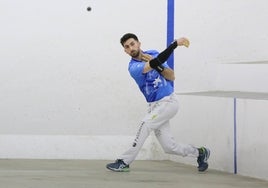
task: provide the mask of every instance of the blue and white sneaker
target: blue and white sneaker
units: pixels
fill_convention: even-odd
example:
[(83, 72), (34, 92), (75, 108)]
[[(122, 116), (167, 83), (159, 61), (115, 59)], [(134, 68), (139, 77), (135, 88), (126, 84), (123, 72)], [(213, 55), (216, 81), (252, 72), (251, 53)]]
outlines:
[(209, 159), (210, 155), (210, 150), (208, 148), (202, 147), (200, 148), (198, 148), (199, 154), (198, 158), (197, 159), (198, 167), (198, 171), (203, 172), (206, 170), (207, 170), (208, 166), (208, 164), (207, 160)]
[(123, 160), (121, 159), (117, 159), (114, 163), (110, 163), (106, 165), (106, 168), (113, 171), (118, 172), (129, 172), (129, 165), (125, 164)]

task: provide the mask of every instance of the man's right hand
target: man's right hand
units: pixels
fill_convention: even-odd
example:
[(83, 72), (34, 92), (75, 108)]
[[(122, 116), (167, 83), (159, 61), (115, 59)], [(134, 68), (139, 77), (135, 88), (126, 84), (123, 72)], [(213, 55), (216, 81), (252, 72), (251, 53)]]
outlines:
[(188, 48), (190, 44), (190, 42), (187, 38), (183, 37), (182, 38), (176, 39), (177, 45), (180, 46), (184, 46)]

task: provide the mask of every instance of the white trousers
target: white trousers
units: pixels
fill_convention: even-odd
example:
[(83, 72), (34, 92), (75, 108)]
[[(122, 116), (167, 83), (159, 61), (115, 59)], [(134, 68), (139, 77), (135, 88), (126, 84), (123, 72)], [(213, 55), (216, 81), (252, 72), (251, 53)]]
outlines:
[(155, 135), (157, 138), (165, 153), (173, 154), (177, 155), (184, 156), (198, 157), (198, 149), (188, 144), (182, 144), (176, 143), (171, 133), (170, 124), (169, 122), (171, 118), (175, 116), (178, 111), (179, 106), (175, 94), (171, 94), (171, 95), (164, 98), (160, 100), (155, 102), (149, 103), (148, 111), (142, 121), (140, 125), (132, 146), (118, 158), (123, 160), (127, 165), (133, 162), (138, 154), (144, 143), (151, 131), (154, 131)]

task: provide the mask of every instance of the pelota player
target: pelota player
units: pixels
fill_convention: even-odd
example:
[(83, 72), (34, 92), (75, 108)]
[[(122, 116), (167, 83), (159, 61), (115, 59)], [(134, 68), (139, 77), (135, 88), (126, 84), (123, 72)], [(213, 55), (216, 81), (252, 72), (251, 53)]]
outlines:
[(189, 46), (189, 40), (186, 38), (180, 38), (174, 41), (169, 47), (159, 54), (156, 50), (142, 51), (140, 47), (141, 45), (136, 35), (128, 32), (127, 34), (123, 35), (120, 41), (126, 53), (131, 56), (128, 69), (130, 74), (136, 82), (140, 90), (148, 103), (148, 110), (141, 122), (137, 134), (131, 147), (117, 159), (114, 163), (110, 163), (105, 166), (112, 171), (121, 172), (129, 171), (129, 166), (135, 159), (137, 155), (151, 131), (155, 131), (154, 132), (165, 153), (179, 155), (184, 157), (189, 156), (197, 158), (198, 168), (200, 172), (207, 170), (208, 166), (207, 161), (210, 155), (209, 149), (202, 147), (198, 148), (188, 144), (181, 144), (176, 143), (171, 133), (169, 120), (178, 112), (178, 102), (174, 93), (174, 89), (172, 83), (175, 79), (174, 72), (168, 65), (166, 61), (177, 46)]

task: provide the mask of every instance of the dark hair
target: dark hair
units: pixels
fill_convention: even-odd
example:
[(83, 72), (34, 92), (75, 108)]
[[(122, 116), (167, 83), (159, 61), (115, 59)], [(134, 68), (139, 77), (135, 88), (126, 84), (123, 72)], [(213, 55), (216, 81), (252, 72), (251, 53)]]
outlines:
[(126, 41), (131, 38), (132, 38), (137, 41), (139, 41), (138, 38), (135, 34), (131, 33), (127, 33), (123, 35), (120, 40), (121, 45), (123, 46)]

